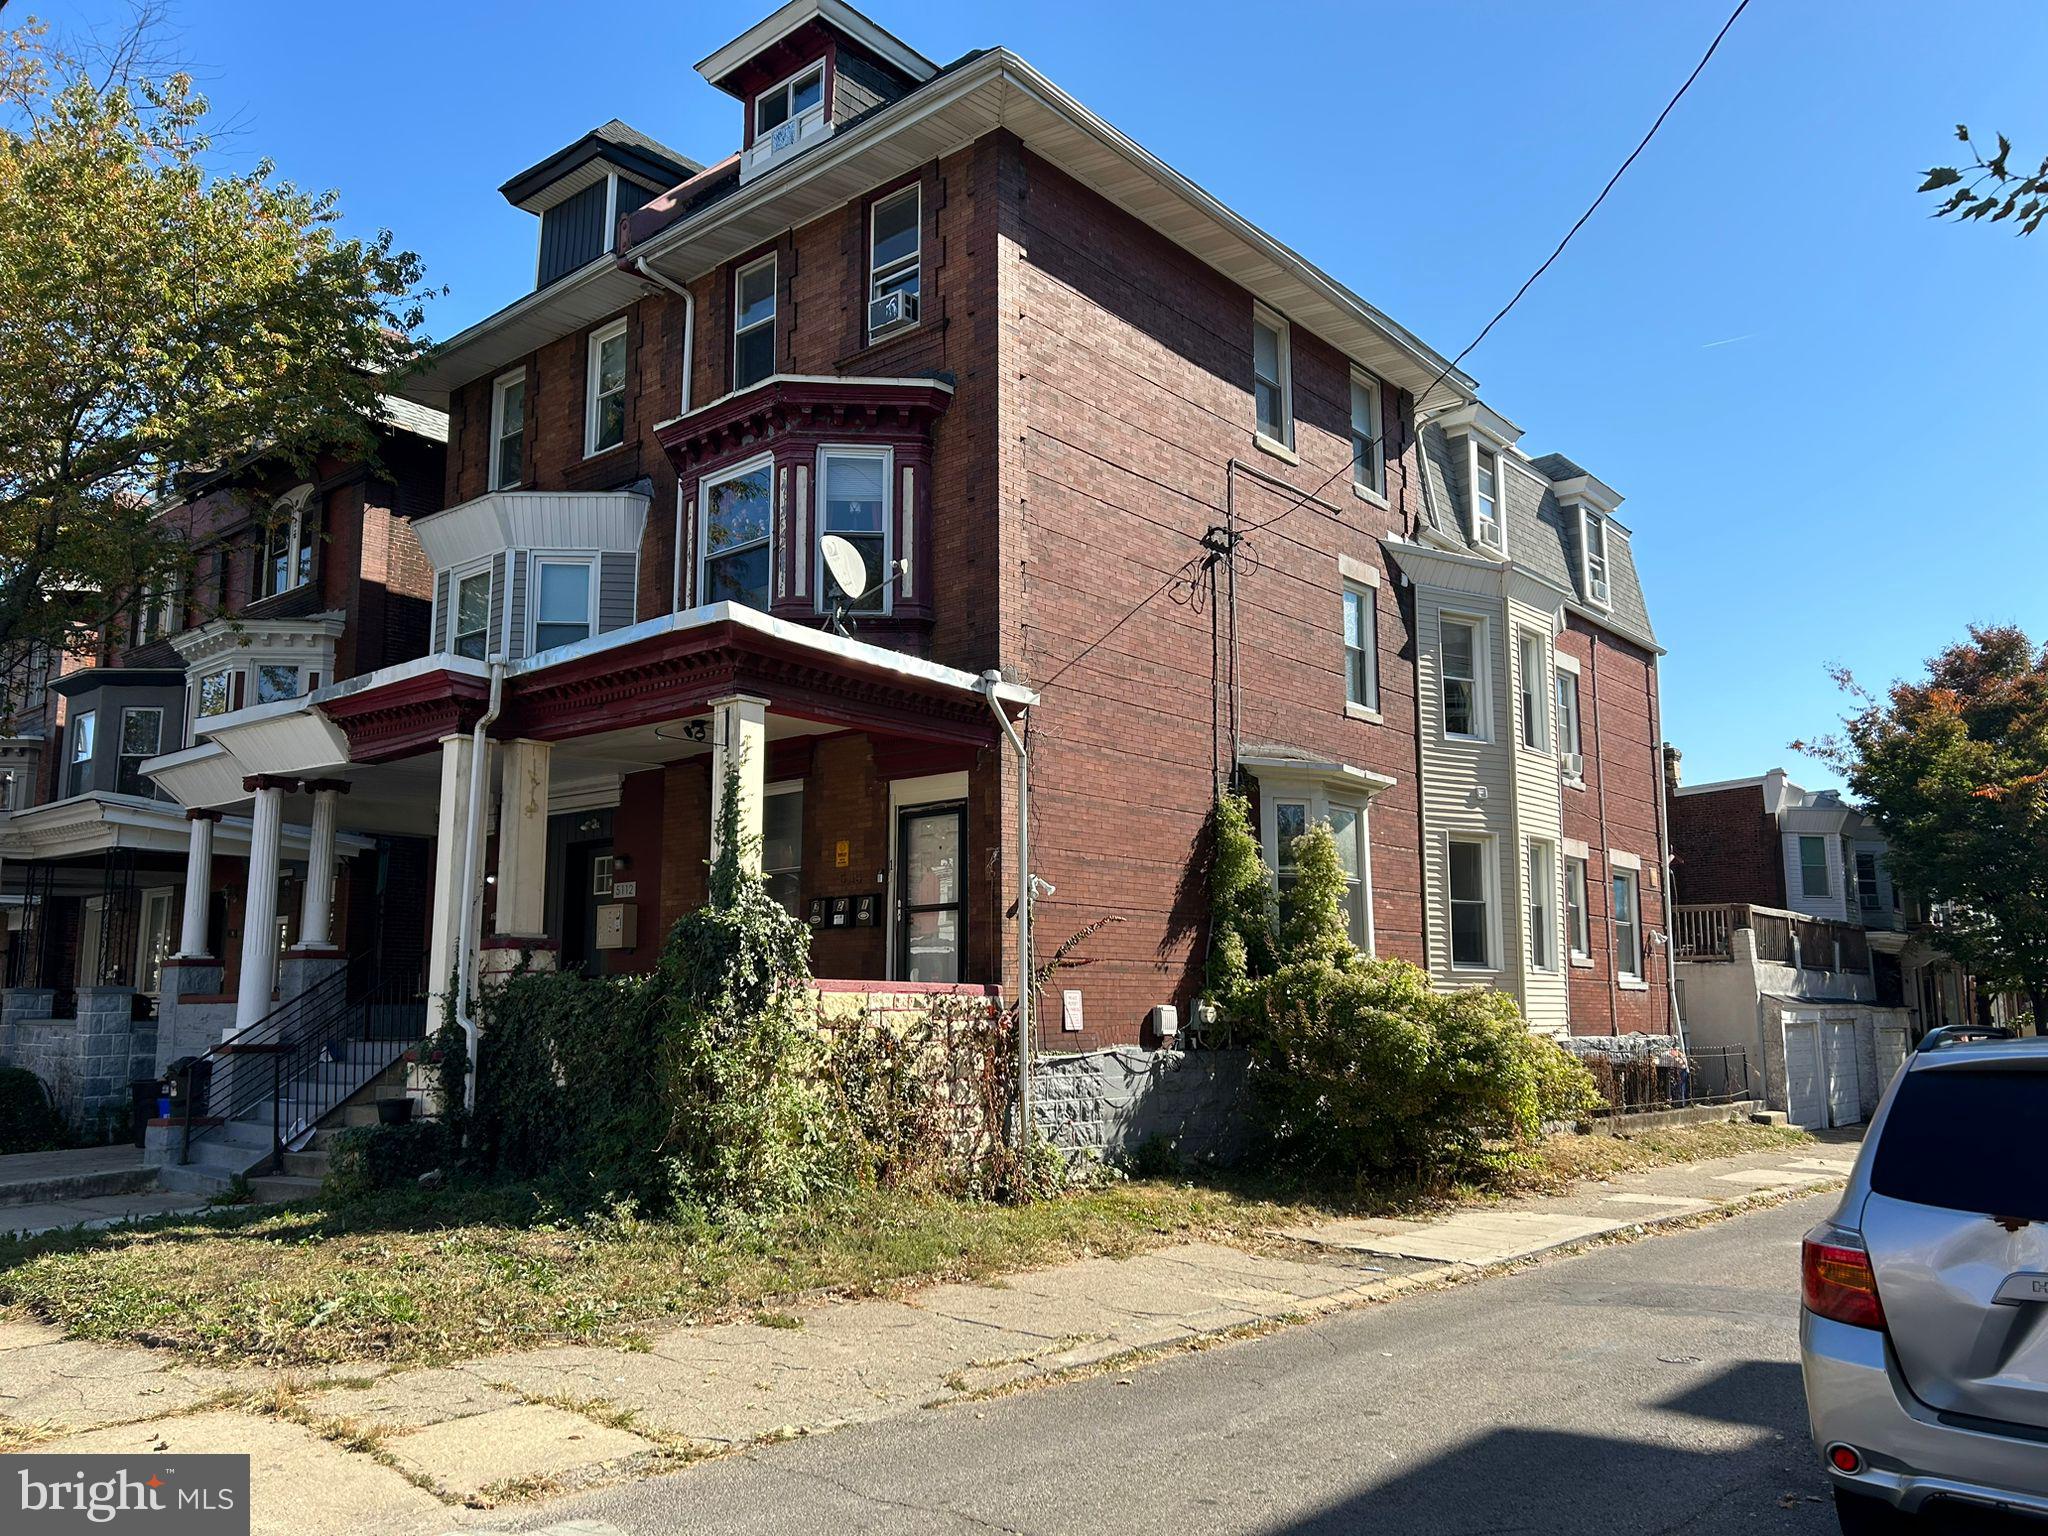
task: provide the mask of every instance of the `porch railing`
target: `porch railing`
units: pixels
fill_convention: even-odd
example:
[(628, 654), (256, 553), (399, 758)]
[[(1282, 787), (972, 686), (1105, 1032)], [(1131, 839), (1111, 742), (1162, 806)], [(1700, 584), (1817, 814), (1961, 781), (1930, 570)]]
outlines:
[(1733, 933), (1745, 928), (1752, 932), (1757, 960), (1800, 968), (1861, 973), (1870, 969), (1870, 953), (1867, 935), (1861, 926), (1741, 903), (1673, 905), (1672, 930), (1678, 959), (1697, 962), (1729, 961), (1733, 958)]
[(1745, 909), (1736, 904), (1675, 905), (1672, 910), (1672, 931), (1678, 957), (1687, 960), (1711, 961), (1732, 959), (1732, 934), (1738, 928), (1744, 926)]

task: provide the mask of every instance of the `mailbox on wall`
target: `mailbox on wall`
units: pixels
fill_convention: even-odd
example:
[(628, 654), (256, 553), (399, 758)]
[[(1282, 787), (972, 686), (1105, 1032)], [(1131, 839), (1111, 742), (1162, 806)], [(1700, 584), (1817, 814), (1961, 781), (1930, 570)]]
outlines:
[(630, 950), (636, 947), (637, 929), (637, 903), (610, 902), (599, 905), (595, 911), (595, 948), (600, 951), (615, 950)]

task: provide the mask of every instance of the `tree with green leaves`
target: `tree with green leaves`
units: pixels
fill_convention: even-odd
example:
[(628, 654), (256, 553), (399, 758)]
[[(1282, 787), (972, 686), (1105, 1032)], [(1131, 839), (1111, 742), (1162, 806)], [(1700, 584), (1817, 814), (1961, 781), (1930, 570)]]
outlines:
[(1966, 221), (2016, 219), (2015, 234), (2031, 235), (2048, 215), (2048, 155), (2034, 170), (2016, 169), (2011, 165), (2012, 145), (2005, 135), (1998, 133), (1996, 150), (1987, 159), (1966, 125), (1957, 124), (1956, 136), (1969, 152), (1969, 164), (1930, 167), (1918, 191), (1924, 194), (1948, 193), (1933, 216)]
[(383, 382), (422, 353), (421, 264), (383, 232), (370, 240), (343, 235), (335, 194), (303, 191), (262, 160), (243, 172), (215, 170), (208, 104), (186, 73), (154, 71), (139, 40), (148, 13), (116, 48), (69, 50), (35, 21), (0, 36), (0, 693), (49, 653), (90, 651), (144, 588), (176, 579), (184, 551), (155, 515), (181, 472), (229, 464), (262, 449), (303, 467), (322, 449), (373, 458)]
[(1883, 698), (1873, 697), (1844, 672), (1837, 679), (1856, 701), (1840, 733), (1804, 748), (1840, 771), (1888, 842), (1887, 863), (1894, 881), (1928, 903), (1935, 942), (1995, 991), (2022, 991), (2030, 1001), (2037, 1031), (2048, 1029), (2048, 655), (2015, 626), (1972, 626), (1967, 640), (1951, 645), (1929, 662), (1925, 679), (1895, 682)]

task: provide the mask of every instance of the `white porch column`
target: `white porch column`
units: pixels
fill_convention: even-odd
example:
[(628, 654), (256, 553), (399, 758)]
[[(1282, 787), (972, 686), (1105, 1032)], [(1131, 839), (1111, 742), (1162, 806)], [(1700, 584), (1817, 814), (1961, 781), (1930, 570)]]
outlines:
[(547, 883), (547, 828), (551, 757), (551, 744), (521, 739), (501, 744), (502, 782), (498, 813), (495, 932), (499, 935), (536, 938), (544, 936)]
[(187, 810), (189, 826), (188, 861), (185, 880), (181, 940), (178, 957), (190, 959), (212, 958), (207, 951), (207, 923), (215, 822), (219, 820), (220, 812), (204, 809)]
[(321, 780), (307, 783), (304, 787), (312, 793), (313, 801), (307, 869), (301, 912), (299, 950), (323, 950), (331, 947), (332, 897), (336, 872), (336, 824), (339, 796), (349, 789), (343, 781)]
[(722, 824), (723, 797), (729, 767), (737, 765), (739, 793), (739, 832), (743, 846), (742, 865), (752, 875), (760, 874), (767, 746), (766, 731), (767, 700), (752, 695), (731, 695), (712, 701), (712, 801), (710, 852), (714, 866), (720, 856), (719, 831)]
[(427, 978), (430, 1029), (438, 1028), (451, 990), (464, 937), (462, 929), (467, 906), (461, 888), (468, 811), (473, 744), (469, 734), (441, 737), (441, 769)]
[(281, 847), (282, 797), (293, 781), (257, 776), (244, 781), (254, 798), (242, 932), (241, 960), (234, 1031), (238, 1032), (255, 1024), (272, 1011), (278, 955), (276, 930)]

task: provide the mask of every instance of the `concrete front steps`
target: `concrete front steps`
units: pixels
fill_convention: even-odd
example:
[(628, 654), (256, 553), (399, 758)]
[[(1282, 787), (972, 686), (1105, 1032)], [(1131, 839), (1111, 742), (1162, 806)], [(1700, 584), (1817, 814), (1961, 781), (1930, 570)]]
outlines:
[(363, 1063), (372, 1075), (319, 1118), (311, 1138), (301, 1150), (284, 1152), (282, 1173), (269, 1172), (273, 1149), (273, 1128), (268, 1100), (253, 1107), (250, 1117), (216, 1126), (191, 1142), (191, 1162), (181, 1164), (173, 1158), (157, 1170), (161, 1188), (208, 1196), (227, 1192), (238, 1175), (247, 1179), (258, 1203), (274, 1203), (307, 1198), (317, 1193), (326, 1174), (334, 1134), (341, 1129), (379, 1123), (381, 1101), (407, 1097), (404, 1043), (356, 1047), (351, 1049), (381, 1053), (395, 1048), (400, 1054), (380, 1067), (370, 1060)]

